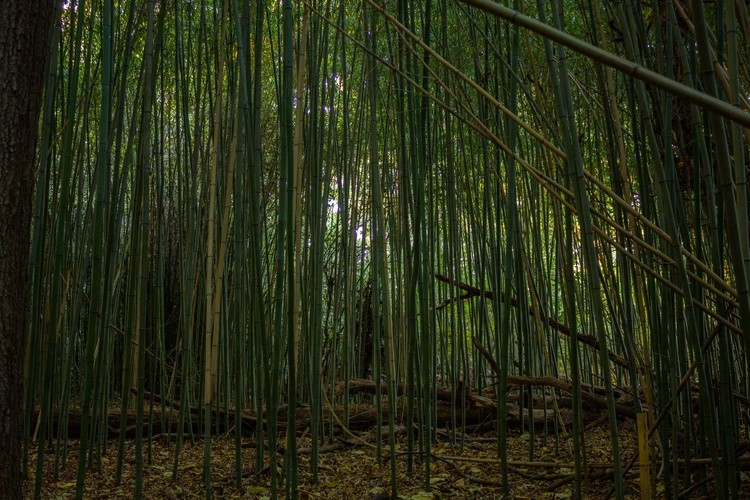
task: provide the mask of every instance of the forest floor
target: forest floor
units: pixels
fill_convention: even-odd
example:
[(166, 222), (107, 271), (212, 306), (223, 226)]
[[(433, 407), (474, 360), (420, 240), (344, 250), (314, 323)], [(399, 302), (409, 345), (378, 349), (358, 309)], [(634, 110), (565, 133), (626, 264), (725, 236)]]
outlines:
[[(430, 492), (425, 486), (423, 465), (415, 462), (414, 472), (408, 474), (406, 456), (397, 455), (398, 494), (403, 499), (504, 498), (500, 482), (501, 474), (495, 439), (489, 435), (465, 436), (463, 447), (451, 445), (447, 432), (441, 430), (432, 449), (434, 459), (431, 465)], [(359, 435), (356, 440), (339, 438), (325, 445), (320, 453), (318, 482), (313, 482), (310, 470), (310, 439), (304, 436), (299, 442), (299, 498), (380, 499), (389, 491), (390, 463), (378, 464), (372, 444), (375, 440), (373, 431)], [(572, 498), (572, 439), (536, 436), (534, 451), (534, 464), (529, 463), (530, 434), (511, 432), (508, 447), (510, 499)], [(204, 445), (202, 440), (186, 442), (181, 453), (176, 482), (172, 480), (174, 441), (161, 438), (152, 440), (150, 451), (144, 442), (144, 498), (203, 498), (204, 492), (202, 470)], [(215, 498), (270, 498), (270, 475), (266, 466), (257, 479), (255, 473), (255, 445), (249, 438), (242, 438), (243, 477), (241, 489), (234, 486), (235, 447), (232, 435), (214, 438), (212, 445), (212, 485)], [(127, 443), (121, 485), (115, 485), (115, 475), (117, 440), (111, 440), (100, 471), (88, 472), (84, 497), (89, 498), (132, 498), (135, 486), (134, 441), (130, 438)], [(607, 425), (603, 424), (586, 431), (587, 458), (591, 473), (582, 488), (583, 498), (606, 498), (612, 488), (611, 455)], [(55, 455), (52, 449), (46, 454), (42, 498), (70, 498), (74, 496), (78, 441), (70, 440), (66, 465), (60, 468), (58, 477), (54, 478)], [(625, 464), (636, 452), (637, 440), (632, 422), (626, 421), (620, 424), (621, 453)], [(640, 498), (637, 465), (625, 475), (626, 494), (628, 498)], [(688, 494), (688, 498), (715, 498), (709, 482), (707, 487), (695, 489)], [(34, 483), (32, 478), (25, 482), (25, 497), (32, 498)], [(750, 497), (750, 481), (743, 475), (742, 490)], [(400, 451), (405, 449), (405, 439), (402, 432), (397, 446)], [(657, 488), (657, 497), (663, 496)], [(382, 451), (387, 454), (386, 443)]]

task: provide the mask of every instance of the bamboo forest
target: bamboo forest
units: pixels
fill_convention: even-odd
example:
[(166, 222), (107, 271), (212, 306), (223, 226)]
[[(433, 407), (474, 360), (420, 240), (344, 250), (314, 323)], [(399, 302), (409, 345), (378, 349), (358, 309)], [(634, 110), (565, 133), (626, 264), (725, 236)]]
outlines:
[(41, 86), (33, 174), (30, 220), (22, 371), (20, 465), (24, 498), (437, 498), (749, 498), (750, 492), (750, 6), (747, 0), (68, 0), (55, 2), (44, 67), (35, 67)]

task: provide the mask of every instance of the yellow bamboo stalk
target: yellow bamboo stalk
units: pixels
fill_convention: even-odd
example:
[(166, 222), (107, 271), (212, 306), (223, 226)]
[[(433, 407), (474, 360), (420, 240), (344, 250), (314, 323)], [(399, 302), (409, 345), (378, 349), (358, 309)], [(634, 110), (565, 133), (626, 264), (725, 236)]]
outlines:
[(637, 424), (639, 461), (640, 473), (640, 479), (641, 499), (648, 500), (652, 498), (650, 488), (651, 484), (650, 475), (650, 471), (648, 437), (648, 414), (644, 412), (636, 414)]
[[(205, 330), (204, 343), (204, 387), (203, 402), (205, 406), (211, 403), (213, 395), (215, 372), (212, 368), (213, 321), (211, 321), (212, 316), (214, 295), (218, 291), (214, 289), (215, 284), (214, 275), (215, 245), (216, 219), (215, 221), (217, 199), (216, 190), (217, 174), (219, 159), (220, 131), (221, 127), (222, 103), (225, 57), (225, 51), (220, 48), (217, 74), (213, 123), (213, 135), (211, 165), (208, 190), (209, 194), (209, 206), (207, 215), (206, 268)], [(225, 40), (226, 23), (224, 14), (221, 23), (221, 41)]]
[[(303, 126), (305, 106), (307, 37), (309, 14), (308, 9), (303, 8), (301, 32), (298, 39), (297, 56), (297, 69), (296, 92), (297, 106), (295, 110), (295, 116), (293, 150), (293, 160), (296, 173), (295, 178), (294, 240), (295, 250), (294, 279), (294, 296), (298, 298), (297, 303), (289, 305), (293, 308), (293, 319), (294, 343), (288, 347), (294, 350), (295, 364), (297, 364), (299, 352), (299, 322), (301, 303), (299, 299), (301, 295), (301, 281), (302, 267), (299, 262), (302, 234), (301, 230), (302, 208), (302, 193), (304, 150), (304, 135)], [(298, 383), (302, 384), (303, 370), (298, 370)], [(296, 383), (291, 379), (288, 383)]]

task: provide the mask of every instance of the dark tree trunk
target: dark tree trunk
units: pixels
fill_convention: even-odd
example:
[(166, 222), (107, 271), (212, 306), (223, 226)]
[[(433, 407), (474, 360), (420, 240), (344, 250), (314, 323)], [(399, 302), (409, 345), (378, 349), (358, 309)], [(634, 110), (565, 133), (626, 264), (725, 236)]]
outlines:
[(22, 499), (21, 461), (23, 396), (22, 391), (27, 299), (26, 294), (32, 192), (36, 138), (44, 75), (44, 71), (55, 4), (54, 0), (1, 0), (0, 5), (0, 152), (0, 488), (3, 498)]

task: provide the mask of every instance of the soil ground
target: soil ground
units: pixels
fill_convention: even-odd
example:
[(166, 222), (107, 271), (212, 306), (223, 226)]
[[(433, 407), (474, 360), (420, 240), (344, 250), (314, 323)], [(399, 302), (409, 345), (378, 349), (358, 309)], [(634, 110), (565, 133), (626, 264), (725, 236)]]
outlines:
[[(572, 474), (572, 439), (561, 437), (556, 444), (554, 436), (535, 438), (534, 457), (535, 465), (524, 463), (529, 461), (530, 438), (528, 434), (511, 433), (508, 447), (510, 496), (504, 497), (500, 483), (501, 475), (496, 443), (491, 435), (465, 437), (462, 451), (459, 445), (451, 446), (448, 434), (441, 430), (432, 449), (435, 459), (431, 465), (431, 487), (428, 492), (424, 479), (424, 465), (415, 461), (414, 471), (409, 474), (405, 455), (397, 455), (398, 493), (404, 499), (428, 499), (476, 498), (486, 500), (498, 498), (527, 499), (563, 499), (572, 497), (573, 482), (565, 482)], [(375, 437), (372, 431), (353, 439), (335, 439), (325, 445), (320, 455), (318, 481), (314, 483), (310, 471), (309, 437), (299, 440), (299, 498), (364, 499), (384, 499), (389, 489), (390, 463), (379, 464), (372, 447)], [(177, 480), (172, 480), (174, 441), (162, 437), (152, 442), (148, 461), (148, 449), (144, 443), (144, 498), (204, 498), (204, 484), (202, 475), (203, 441), (186, 442), (180, 456)], [(234, 485), (234, 442), (231, 435), (214, 438), (212, 445), (212, 490), (215, 498), (270, 498), (270, 476), (267, 466), (257, 478), (255, 472), (255, 444), (243, 437), (243, 479), (241, 489)], [(121, 485), (114, 485), (117, 441), (112, 439), (102, 460), (102, 471), (90, 471), (86, 477), (85, 498), (132, 498), (135, 486), (134, 441), (128, 439)], [(612, 475), (605, 466), (612, 461), (606, 424), (586, 432), (587, 461), (590, 465), (591, 477), (583, 483), (583, 498), (606, 498), (613, 486)], [(78, 442), (70, 440), (67, 461), (54, 479), (55, 456), (52, 450), (46, 455), (42, 497), (57, 499), (74, 497)], [(625, 464), (636, 452), (637, 441), (632, 423), (626, 421), (620, 425), (621, 449)], [(625, 477), (627, 498), (640, 498), (637, 465)], [(705, 486), (687, 493), (688, 498), (715, 498), (708, 481)], [(743, 474), (740, 486), (750, 499), (750, 480)], [(33, 497), (33, 477), (25, 482), (26, 497)], [(406, 445), (402, 432), (397, 449), (404, 450)], [(656, 497), (664, 497), (663, 492), (657, 488)]]

